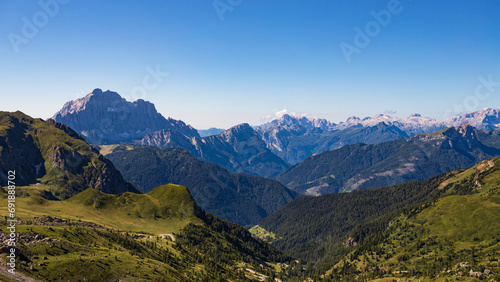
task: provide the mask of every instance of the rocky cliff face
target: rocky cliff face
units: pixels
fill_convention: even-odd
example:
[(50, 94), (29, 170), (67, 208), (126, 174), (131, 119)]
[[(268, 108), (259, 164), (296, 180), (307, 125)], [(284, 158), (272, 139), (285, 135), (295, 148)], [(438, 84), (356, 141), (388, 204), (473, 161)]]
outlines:
[(140, 99), (134, 102), (128, 102), (117, 93), (108, 90), (104, 92), (100, 89), (96, 89), (85, 97), (68, 102), (63, 106), (64, 107), (51, 118), (56, 121), (62, 123), (70, 127), (83, 136), (89, 143), (96, 144), (111, 144), (123, 142), (130, 142), (141, 139), (148, 133), (164, 129), (171, 130), (175, 130), (188, 137), (192, 137), (199, 136), (196, 130), (183, 122), (169, 118), (167, 119), (157, 112), (154, 105), (151, 103)]
[(480, 147), (480, 141), (479, 141), (475, 130), (473, 126), (467, 125), (461, 125), (457, 127), (453, 127), (449, 128), (442, 133), (442, 135), (448, 137), (450, 148), (454, 148), (458, 150), (466, 151), (470, 151)]
[(187, 150), (194, 156), (202, 160), (215, 163), (233, 172), (238, 172), (267, 177), (273, 177), (289, 167), (288, 164), (269, 150), (261, 139), (258, 133), (248, 124), (241, 124), (224, 131), (219, 134), (203, 138), (195, 137), (189, 139), (178, 132), (165, 130), (149, 133), (141, 141), (142, 145), (154, 146), (162, 148), (182, 148)]
[(54, 197), (64, 199), (74, 195), (88, 188), (94, 188), (106, 193), (138, 192), (131, 184), (125, 181), (119, 171), (115, 169), (114, 165), (69, 128), (55, 122), (45, 122), (39, 119), (34, 119), (20, 112), (11, 113), (5, 112), (0, 112), (0, 179), (1, 185), (7, 185), (6, 175), (9, 170), (16, 170), (16, 185), (23, 186), (40, 183), (50, 186), (49, 191)]
[(29, 129), (30, 124), (23, 120), (24, 116), (19, 112), (14, 113), (0, 112), (0, 180), (2, 186), (7, 186), (7, 181), (8, 171), (15, 171), (16, 175), (15, 182), (17, 186), (22, 186), (36, 182), (37, 178), (42, 177), (45, 173), (44, 159), (41, 152), (35, 144), (35, 141), (31, 135), (24, 134)]

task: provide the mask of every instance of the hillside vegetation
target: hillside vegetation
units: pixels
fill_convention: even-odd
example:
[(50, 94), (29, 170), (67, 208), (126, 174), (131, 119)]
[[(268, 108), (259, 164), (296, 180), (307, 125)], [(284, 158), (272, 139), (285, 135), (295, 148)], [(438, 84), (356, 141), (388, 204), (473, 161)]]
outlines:
[(262, 228), (275, 234), (276, 238), (268, 238), (275, 246), (309, 262), (308, 275), (316, 279), (324, 279), (336, 281), (358, 279), (363, 282), (375, 279), (393, 279), (418, 277), (417, 279), (442, 277), (463, 279), (470, 276), (499, 280), (500, 269), (498, 261), (500, 254), (500, 158), (484, 160), (470, 169), (452, 171), (426, 180), (367, 190), (298, 199), (259, 223)]
[[(220, 219), (203, 211), (198, 207), (186, 188), (178, 185), (166, 185), (156, 188), (146, 194), (125, 193), (114, 195), (106, 194), (93, 189), (88, 189), (64, 201), (51, 201), (35, 196), (18, 198), (16, 215), (19, 221), (16, 230), (18, 234), (18, 266), (22, 272), (45, 281), (52, 281), (61, 279), (99, 281), (131, 280), (136, 281), (187, 281), (225, 280), (240, 281), (260, 277), (287, 275), (286, 271), (278, 267), (276, 263), (289, 262), (290, 258), (263, 241), (254, 239), (248, 231), (238, 225)], [(5, 238), (7, 231), (4, 221), (1, 236)], [(7, 210), (0, 212), (0, 216), (7, 216)]]
[(473, 277), (499, 280), (500, 278), (500, 209), (500, 196), (486, 197), (482, 195), (475, 195), (459, 196), (455, 195), (443, 198), (427, 206), (420, 212), (415, 214), (405, 213), (392, 221), (390, 227), (379, 235), (370, 237), (357, 249), (348, 255), (327, 272), (332, 279), (337, 279), (351, 277), (360, 279), (382, 277), (442, 277), (450, 279), (457, 277)]

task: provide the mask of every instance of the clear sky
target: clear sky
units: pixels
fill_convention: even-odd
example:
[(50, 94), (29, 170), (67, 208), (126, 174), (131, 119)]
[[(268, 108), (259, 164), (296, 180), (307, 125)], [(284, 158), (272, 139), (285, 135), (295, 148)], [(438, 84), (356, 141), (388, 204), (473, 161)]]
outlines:
[[(65, 102), (82, 96), (97, 88), (116, 91), (128, 100), (140, 98), (151, 101), (164, 116), (182, 120), (198, 128), (219, 127), (226, 128), (243, 122), (258, 125), (278, 111), (298, 112), (339, 122), (352, 115), (364, 117), (386, 112), (393, 116), (405, 117), (415, 112), (438, 119), (486, 107), (500, 108), (500, 1), (431, 1), (417, 0), (385, 1), (319, 0), (311, 1), (227, 0), (205, 1), (196, 0), (118, 1), (47, 0), (35, 1), (5, 0), (0, 2), (0, 110), (11, 111), (20, 110), (34, 117), (48, 118), (61, 108)], [(486, 87), (481, 86), (481, 80), (490, 80)]]

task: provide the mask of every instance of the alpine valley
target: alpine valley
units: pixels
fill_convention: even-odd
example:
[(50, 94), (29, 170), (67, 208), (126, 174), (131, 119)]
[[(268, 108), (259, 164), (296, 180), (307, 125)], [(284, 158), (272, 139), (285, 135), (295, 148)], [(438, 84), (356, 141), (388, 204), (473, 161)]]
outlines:
[(125, 178), (142, 191), (147, 192), (156, 187), (166, 183), (174, 183), (189, 187), (191, 193), (196, 202), (207, 211), (222, 218), (244, 226), (257, 224), (261, 220), (301, 195), (287, 188), (277, 181), (261, 177), (231, 172), (215, 164), (202, 161), (192, 156), (185, 149), (163, 149), (147, 146), (121, 145), (103, 145), (101, 150), (117, 167), (121, 171)]
[[(33, 118), (21, 112), (0, 112), (0, 194), (4, 202), (15, 206), (15, 246), (8, 247), (11, 230), (8, 226), (13, 212), (0, 208), (2, 219), (0, 281), (305, 281), (500, 281), (500, 110), (489, 108), (440, 121), (414, 114), (404, 119), (381, 115), (364, 118), (352, 117), (340, 123), (293, 114), (284, 114), (262, 125), (236, 124), (228, 129), (197, 130), (183, 121), (162, 116), (152, 103), (143, 100), (127, 101), (116, 92), (95, 89), (86, 96), (66, 103), (52, 118), (45, 120)], [(11, 248), (15, 254), (16, 273), (7, 271)]]

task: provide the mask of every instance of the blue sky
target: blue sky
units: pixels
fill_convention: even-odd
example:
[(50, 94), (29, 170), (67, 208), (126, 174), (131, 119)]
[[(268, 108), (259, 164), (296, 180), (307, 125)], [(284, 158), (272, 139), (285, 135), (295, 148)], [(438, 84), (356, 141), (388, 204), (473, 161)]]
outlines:
[[(254, 125), (262, 123), (266, 117), (284, 109), (340, 122), (353, 115), (364, 117), (386, 112), (403, 117), (415, 112), (438, 119), (486, 107), (500, 108), (500, 1), (425, 1), (421, 0), (381, 1), (304, 1), (225, 0), (207, 1), (181, 0), (145, 1), (62, 1), (53, 0), (29, 1), (7, 0), (0, 3), (0, 71), (1, 98), (0, 110), (10, 111), (20, 110), (34, 117), (49, 118), (67, 101), (83, 96), (96, 88), (114, 90), (129, 100), (140, 98), (151, 101), (163, 115), (182, 120), (198, 128), (219, 127), (226, 128), (244, 122)], [(481, 83), (481, 78), (493, 81), (488, 91), (477, 95), (476, 90)], [(340, 47), (342, 42), (357, 49), (347, 58)], [(359, 29), (370, 41), (355, 40)], [(372, 13), (389, 16), (377, 21)], [(160, 72), (154, 79), (149, 73)]]

